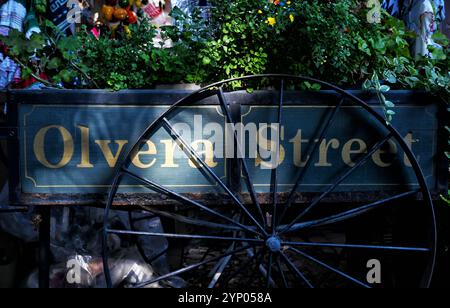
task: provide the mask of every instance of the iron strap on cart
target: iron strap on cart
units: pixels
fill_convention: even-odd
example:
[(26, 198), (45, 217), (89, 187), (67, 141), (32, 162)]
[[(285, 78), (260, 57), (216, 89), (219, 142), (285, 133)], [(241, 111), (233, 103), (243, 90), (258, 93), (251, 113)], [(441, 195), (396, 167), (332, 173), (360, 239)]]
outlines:
[[(103, 256), (107, 285), (113, 287), (109, 271), (108, 239), (110, 234), (143, 238), (166, 237), (170, 247), (182, 253), (172, 253), (170, 270), (136, 286), (151, 286), (179, 275), (190, 285), (213, 287), (260, 285), (265, 287), (430, 286), (436, 255), (436, 222), (433, 203), (448, 187), (448, 164), (445, 159), (444, 106), (437, 100), (425, 92), (391, 91), (390, 98), (396, 105), (393, 124), (387, 124), (376, 95), (359, 91), (347, 91), (314, 79), (284, 75), (265, 75), (248, 77), (217, 83), (197, 91), (157, 90), (111, 92), (92, 90), (9, 91), (2, 94), (6, 116), (1, 126), (1, 137), (7, 141), (7, 151), (1, 157), (8, 164), (10, 205), (1, 209), (7, 211), (35, 206), (42, 212), (41, 235), (41, 284), (47, 285), (49, 244), (49, 208), (55, 206), (88, 206), (105, 208), (104, 245)], [(130, 223), (134, 213), (150, 212), (163, 220), (164, 231), (156, 233), (142, 231), (130, 224), (130, 229), (114, 229), (107, 218), (112, 209), (130, 211)], [(231, 85), (241, 82), (251, 85), (264, 80), (265, 90), (233, 91)], [(370, 280), (370, 269), (379, 261), (385, 270), (382, 282)], [(314, 92), (297, 91), (303, 82), (320, 84), (322, 90)]]

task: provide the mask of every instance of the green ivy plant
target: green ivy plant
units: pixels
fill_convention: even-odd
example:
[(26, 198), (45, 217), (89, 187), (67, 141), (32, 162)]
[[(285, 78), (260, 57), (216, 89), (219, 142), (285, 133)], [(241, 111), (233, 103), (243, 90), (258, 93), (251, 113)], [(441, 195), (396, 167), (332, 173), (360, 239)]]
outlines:
[(369, 91), (376, 94), (380, 102), (383, 113), (387, 123), (388, 124), (392, 123), (393, 117), (396, 113), (393, 109), (395, 108), (395, 104), (391, 101), (387, 100), (385, 94), (390, 91), (390, 87), (387, 85), (381, 85), (380, 80), (377, 74), (378, 73), (374, 73), (371, 79), (364, 82), (363, 87), (364, 90)]

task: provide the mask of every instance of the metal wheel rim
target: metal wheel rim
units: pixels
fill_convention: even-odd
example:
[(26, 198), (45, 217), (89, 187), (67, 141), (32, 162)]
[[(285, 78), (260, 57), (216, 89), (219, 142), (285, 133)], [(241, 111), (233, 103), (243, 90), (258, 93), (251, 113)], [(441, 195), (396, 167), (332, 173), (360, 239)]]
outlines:
[[(218, 93), (212, 94), (208, 93), (213, 89), (218, 88), (222, 91), (222, 87), (230, 82), (250, 80), (268, 78), (266, 79), (289, 80), (316, 83), (327, 89), (335, 92), (343, 98), (349, 99), (358, 106), (363, 108), (367, 112), (380, 124), (389, 132), (389, 140), (394, 138), (405, 152), (406, 156), (410, 161), (419, 185), (423, 200), (429, 207), (431, 218), (431, 236), (429, 252), (431, 256), (425, 273), (422, 282), (421, 287), (430, 287), (436, 260), (437, 232), (435, 212), (430, 192), (423, 173), (417, 160), (398, 131), (391, 125), (386, 123), (383, 117), (362, 100), (348, 92), (340, 88), (329, 83), (312, 78), (307, 77), (282, 74), (262, 74), (264, 75), (245, 76), (226, 80), (212, 84), (192, 93), (174, 104), (151, 124), (147, 128), (134, 145), (123, 155), (126, 159), (120, 159), (115, 174), (108, 196), (104, 219), (103, 242), (103, 259), (106, 279), (108, 287), (112, 287), (108, 265), (107, 244), (108, 234), (112, 231), (108, 229), (108, 216), (114, 201), (115, 196), (127, 165), (129, 165), (130, 161), (129, 157), (134, 150), (140, 146), (141, 140), (152, 134), (151, 131), (161, 125), (165, 118), (170, 116), (177, 108), (195, 103), (204, 98), (218, 95)], [(206, 94), (207, 96), (201, 97)]]

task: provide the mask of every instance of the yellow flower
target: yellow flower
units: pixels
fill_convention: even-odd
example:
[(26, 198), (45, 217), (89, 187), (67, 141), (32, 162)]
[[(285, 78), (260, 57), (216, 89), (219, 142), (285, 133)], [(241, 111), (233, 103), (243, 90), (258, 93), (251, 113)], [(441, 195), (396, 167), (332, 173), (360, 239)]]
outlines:
[(263, 14), (263, 11), (262, 10), (258, 10), (258, 14)]
[(293, 14), (291, 14), (290, 13), (289, 18), (292, 24), (294, 22), (295, 18)]
[(277, 23), (275, 18), (271, 17), (268, 18), (266, 23), (267, 23), (271, 26), (273, 26)]
[(291, 5), (291, 1), (287, 1), (287, 5)]

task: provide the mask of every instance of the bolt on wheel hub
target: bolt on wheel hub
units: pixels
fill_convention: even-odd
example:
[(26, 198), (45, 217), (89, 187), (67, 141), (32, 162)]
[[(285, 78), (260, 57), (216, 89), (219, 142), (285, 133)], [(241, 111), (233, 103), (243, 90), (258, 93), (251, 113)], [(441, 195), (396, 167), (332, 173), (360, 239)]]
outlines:
[(269, 249), (270, 251), (275, 253), (276, 252), (280, 252), (281, 250), (281, 242), (279, 238), (273, 236), (273, 237), (268, 238), (267, 242), (266, 240), (266, 245)]

